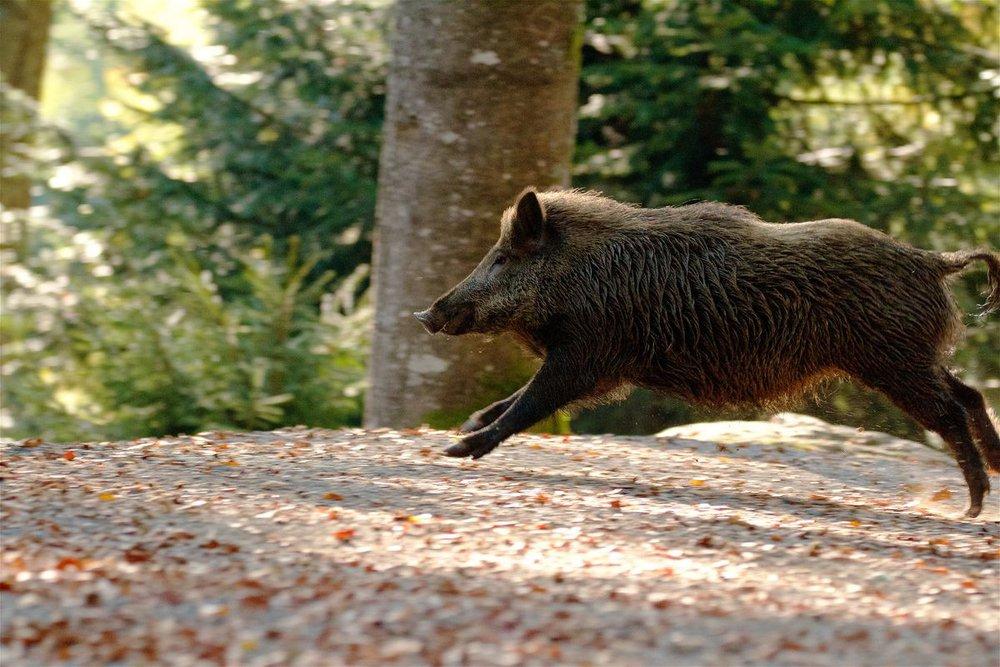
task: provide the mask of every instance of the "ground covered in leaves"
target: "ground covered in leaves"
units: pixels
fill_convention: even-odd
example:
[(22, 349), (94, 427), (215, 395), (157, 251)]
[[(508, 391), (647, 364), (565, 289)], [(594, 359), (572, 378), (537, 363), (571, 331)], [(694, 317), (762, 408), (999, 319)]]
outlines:
[(698, 431), (663, 438), (518, 436), (479, 462), (446, 458), (439, 454), (456, 436), (438, 431), (292, 430), (263, 433), (222, 433), (69, 446), (29, 441), (4, 446), (0, 636), (3, 665), (163, 661), (171, 664), (694, 665), (756, 664), (993, 666), (1000, 660), (1000, 536), (996, 495), (980, 519), (961, 519), (966, 493), (954, 464), (920, 445), (885, 447), (806, 447), (693, 440)]

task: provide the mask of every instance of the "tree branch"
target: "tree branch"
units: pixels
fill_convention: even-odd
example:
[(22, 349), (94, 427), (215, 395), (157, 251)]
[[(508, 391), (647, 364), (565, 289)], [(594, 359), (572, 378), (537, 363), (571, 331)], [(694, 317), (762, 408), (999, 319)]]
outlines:
[(839, 106), (882, 106), (905, 105), (917, 105), (987, 95), (991, 92), (985, 90), (945, 95), (920, 96), (908, 99), (875, 99), (853, 100), (838, 100), (825, 97), (806, 99), (785, 95), (775, 94), (775, 98), (796, 104)]

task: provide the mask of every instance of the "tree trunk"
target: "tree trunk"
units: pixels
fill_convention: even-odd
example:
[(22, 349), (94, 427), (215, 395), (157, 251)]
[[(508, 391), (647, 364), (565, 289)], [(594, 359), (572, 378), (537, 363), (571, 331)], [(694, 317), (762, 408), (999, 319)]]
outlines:
[(567, 185), (574, 137), (583, 6), (579, 0), (533, 0), (529, 2), (499, 2), (495, 0), (401, 0), (396, 4), (384, 139), (380, 166), (374, 268), (376, 314), (365, 419), (368, 426), (455, 425), (472, 411), (514, 390), (532, 365), (511, 339), (488, 340), (475, 335), (458, 338), (430, 337), (411, 315), (465, 277), (498, 237), (500, 214), (525, 186)]
[[(46, 51), (52, 15), (52, 0), (0, 0), (0, 23), (3, 27), (0, 42), (0, 72), (4, 84), (20, 90), (34, 100), (38, 100), (46, 58)], [(30, 180), (21, 174), (7, 174), (8, 161), (7, 157), (14, 139), (6, 132), (0, 130), (0, 147), (3, 172), (0, 187), (0, 206), (11, 209), (24, 209), (30, 207)], [(13, 119), (5, 118), (5, 124)]]

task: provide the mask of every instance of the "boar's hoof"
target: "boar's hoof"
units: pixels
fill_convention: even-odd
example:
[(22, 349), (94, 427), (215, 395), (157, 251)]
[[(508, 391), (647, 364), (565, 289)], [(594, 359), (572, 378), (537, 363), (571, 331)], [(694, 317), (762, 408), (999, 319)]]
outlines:
[(972, 479), (968, 480), (970, 504), (964, 515), (969, 518), (975, 518), (981, 513), (985, 497), (990, 493), (990, 486), (989, 479), (984, 470), (978, 470)]
[(480, 429), (485, 426), (479, 418), (474, 415), (468, 419), (458, 428), (458, 432), (464, 434), (471, 433)]
[(465, 457), (471, 455), (471, 448), (465, 442), (460, 442), (445, 449), (445, 455), (452, 457)]
[(500, 445), (490, 437), (482, 433), (474, 433), (465, 437), (459, 442), (445, 450), (446, 455), (454, 457), (461, 457), (470, 456), (474, 459), (478, 459), (484, 456)]

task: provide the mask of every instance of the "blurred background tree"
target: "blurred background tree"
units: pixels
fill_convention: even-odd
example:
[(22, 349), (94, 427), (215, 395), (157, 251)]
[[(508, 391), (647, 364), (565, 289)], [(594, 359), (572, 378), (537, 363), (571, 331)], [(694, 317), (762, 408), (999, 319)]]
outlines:
[[(5, 105), (2, 117), (4, 127), (0, 129), (0, 152), (3, 156), (3, 186), (0, 190), (0, 205), (6, 210), (17, 211), (29, 208), (31, 179), (26, 171), (17, 168), (16, 164), (26, 157), (18, 147), (31, 145), (32, 138), (28, 132), (11, 132), (12, 126), (27, 131), (31, 126), (30, 120), (34, 112), (34, 103), (38, 100), (44, 73), (52, 14), (51, 0), (0, 0), (0, 23), (3, 27), (3, 38), (0, 42), (0, 73), (2, 84), (19, 103), (15, 105)], [(15, 244), (12, 249), (18, 259), (23, 259), (26, 252), (25, 246)], [(19, 229), (15, 238), (26, 239), (26, 230)], [(23, 227), (23, 215), (20, 219)]]
[(403, 0), (394, 11), (393, 56), (389, 75), (387, 111), (380, 167), (375, 272), (376, 307), (364, 425), (402, 427), (423, 423), (446, 428), (460, 423), (472, 412), (513, 392), (527, 381), (533, 361), (508, 341), (490, 342), (479, 336), (455, 338), (430, 337), (410, 314), (425, 308), (466, 276), (497, 239), (499, 214), (528, 183), (541, 188), (569, 185), (574, 140), (583, 0), (533, 0), (529, 3), (499, 3), (489, 0), (450, 2)]
[[(386, 71), (386, 0), (267, 0), (57, 0), (41, 111), (3, 75), (4, 191), (21, 176), (35, 181), (34, 208), (3, 210), (2, 413), (3, 435), (66, 439), (123, 437), (211, 428), (255, 428), (294, 423), (359, 424), (370, 320), (367, 277)], [(1000, 72), (996, 5), (944, 0), (588, 0), (574, 184), (654, 207), (708, 198), (740, 203), (773, 221), (848, 216), (930, 249), (1000, 244), (997, 119)], [(573, 420), (576, 431), (649, 432), (683, 421), (718, 416), (639, 392), (624, 404), (586, 412)], [(915, 435), (914, 426), (874, 395), (844, 386), (806, 409), (829, 419)], [(994, 319), (973, 327), (957, 362), (996, 404), (1000, 385), (1000, 327)], [(974, 310), (982, 273), (965, 278), (957, 289), (967, 313)]]

